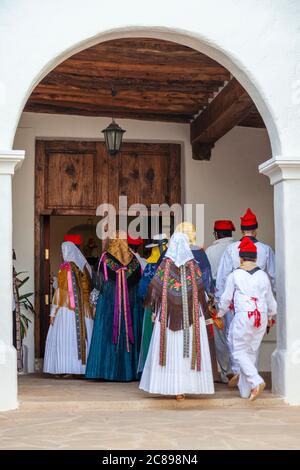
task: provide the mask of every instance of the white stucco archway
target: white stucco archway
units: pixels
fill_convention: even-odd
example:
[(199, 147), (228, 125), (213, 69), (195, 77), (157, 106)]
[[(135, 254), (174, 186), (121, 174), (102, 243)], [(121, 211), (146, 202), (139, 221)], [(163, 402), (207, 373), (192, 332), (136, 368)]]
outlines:
[[(3, 322), (9, 321), (11, 292), (11, 258), (11, 205), (5, 202), (11, 200), (10, 180), (14, 163), (21, 159), (20, 154), (11, 153), (15, 133), (22, 110), (32, 90), (43, 77), (59, 63), (79, 50), (109, 39), (138, 36), (153, 37), (174, 41), (194, 48), (210, 56), (229, 69), (249, 93), (265, 121), (271, 142), (273, 159), (261, 168), (264, 173), (270, 175), (275, 186), (275, 209), (277, 264), (279, 275), (278, 289), (279, 307), (282, 313), (279, 325), (278, 353), (274, 360), (275, 390), (285, 395), (290, 403), (300, 403), (300, 375), (294, 355), (290, 353), (289, 348), (297, 349), (300, 327), (300, 319), (296, 317), (298, 305), (295, 289), (295, 260), (300, 261), (300, 255), (292, 253), (291, 248), (297, 243), (295, 226), (300, 218), (300, 144), (297, 75), (300, 71), (297, 61), (300, 53), (300, 32), (298, 26), (300, 11), (298, 1), (290, 1), (288, 8), (278, 1), (259, 1), (247, 0), (243, 2), (208, 0), (200, 2), (186, 1), (183, 9), (180, 2), (153, 0), (150, 10), (142, 9), (140, 3), (135, 0), (127, 2), (115, 2), (115, 11), (105, 11), (101, 1), (89, 0), (83, 3), (76, 0), (38, 2), (38, 0), (11, 2), (7, 0), (1, 4), (0, 61), (2, 69), (0, 85), (0, 138), (3, 151), (0, 157), (0, 176), (2, 180), (0, 227), (0, 245), (2, 264), (0, 274), (1, 301), (4, 306)], [(15, 381), (13, 376), (0, 398), (0, 408), (12, 408), (16, 402), (16, 394), (12, 391)], [(12, 375), (5, 364), (0, 366), (0, 373)], [(289, 201), (296, 198), (296, 205), (293, 212)], [(6, 357), (12, 357), (13, 353), (9, 344)], [(9, 334), (5, 334), (4, 345), (9, 343)], [(286, 312), (290, 315), (287, 322)]]
[(209, 56), (227, 68), (240, 82), (252, 98), (261, 114), (266, 124), (270, 138), (273, 154), (281, 154), (281, 145), (280, 134), (277, 125), (277, 120), (271, 106), (257, 77), (248, 70), (246, 61), (233, 51), (226, 51), (223, 46), (211, 38), (195, 32), (187, 32), (177, 28), (147, 26), (128, 26), (104, 31), (92, 37), (86, 37), (83, 41), (74, 42), (71, 47), (65, 49), (59, 48), (56, 52), (45, 54), (38, 70), (31, 70), (31, 75), (25, 83), (18, 82), (18, 100), (14, 99), (15, 103), (15, 107), (11, 108), (7, 122), (6, 136), (7, 143), (11, 146), (14, 138), (16, 129), (23, 109), (32, 91), (42, 79), (45, 76), (60, 63), (77, 52), (104, 41), (126, 37), (149, 37), (172, 41), (195, 49)]

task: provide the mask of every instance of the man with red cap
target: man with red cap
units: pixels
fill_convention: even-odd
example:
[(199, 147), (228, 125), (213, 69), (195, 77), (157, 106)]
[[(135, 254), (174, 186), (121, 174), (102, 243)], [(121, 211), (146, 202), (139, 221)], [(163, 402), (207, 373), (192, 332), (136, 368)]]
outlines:
[(211, 266), (212, 274), (214, 281), (216, 280), (218, 267), (222, 256), (227, 247), (235, 241), (232, 237), (232, 232), (235, 231), (235, 226), (231, 220), (217, 220), (214, 224), (214, 235), (215, 241), (206, 249), (206, 253), (209, 260)]
[(219, 302), (218, 317), (222, 317), (228, 312), (230, 305), (234, 305), (234, 317), (231, 323), (229, 333), (229, 344), (238, 372), (234, 377), (239, 389), (242, 398), (248, 398), (252, 401), (256, 399), (265, 388), (264, 380), (259, 374), (256, 367), (256, 361), (260, 345), (267, 327), (273, 324), (272, 316), (277, 314), (277, 305), (273, 295), (269, 277), (256, 263), (258, 252), (257, 244), (249, 237), (243, 237), (238, 247), (240, 264), (227, 278), (224, 291)]
[[(235, 231), (235, 226), (231, 220), (217, 220), (214, 224), (214, 233), (215, 241), (205, 250), (210, 263), (211, 267), (214, 284), (216, 283), (217, 271), (223, 254), (227, 247), (235, 241), (232, 236), (232, 232)], [(224, 329), (220, 329), (214, 326), (214, 336), (217, 360), (221, 370), (221, 382), (228, 383), (228, 376), (231, 371), (230, 362), (230, 358), (227, 341), (228, 332), (231, 318), (231, 314), (230, 312), (225, 316)]]
[[(245, 214), (241, 218), (241, 229), (243, 237), (249, 237), (257, 247), (257, 265), (269, 275), (272, 285), (273, 290), (275, 286), (275, 260), (274, 253), (271, 247), (257, 240), (257, 234), (258, 222), (255, 214), (248, 208)], [(224, 290), (226, 280), (228, 275), (239, 266), (239, 240), (229, 246), (225, 251), (220, 262), (216, 279), (216, 284), (217, 296), (220, 298)]]

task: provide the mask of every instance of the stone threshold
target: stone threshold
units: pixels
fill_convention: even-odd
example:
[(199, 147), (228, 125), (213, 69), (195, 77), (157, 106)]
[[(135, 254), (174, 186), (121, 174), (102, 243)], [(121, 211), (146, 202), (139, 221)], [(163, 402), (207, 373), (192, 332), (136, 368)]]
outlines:
[(183, 410), (193, 410), (219, 408), (232, 408), (236, 409), (274, 407), (284, 405), (284, 401), (279, 397), (272, 396), (272, 397), (261, 398), (253, 403), (246, 399), (236, 398), (207, 398), (203, 397), (199, 398), (187, 398), (183, 401), (178, 402), (173, 398), (144, 398), (140, 400), (125, 400), (111, 401), (105, 400), (89, 401), (77, 400), (51, 401), (46, 400), (40, 401), (27, 400), (19, 402), (19, 409), (23, 411), (46, 410), (66, 410), (75, 412), (79, 410), (83, 411), (110, 411), (114, 412), (129, 411), (174, 410), (174, 409)]
[(139, 390), (137, 382), (124, 383), (92, 381), (77, 378), (59, 379), (47, 376), (31, 374), (19, 377), (19, 409), (23, 411), (46, 410), (67, 410), (75, 412), (79, 410), (92, 411), (104, 411), (119, 412), (123, 411), (180, 410), (191, 410), (217, 408), (232, 408), (239, 409), (284, 406), (283, 398), (274, 395), (267, 388), (258, 400), (251, 402), (246, 399), (241, 399), (237, 390), (231, 390), (224, 384), (215, 384), (216, 393), (212, 395), (189, 395), (182, 401), (178, 401), (173, 397), (151, 395)]

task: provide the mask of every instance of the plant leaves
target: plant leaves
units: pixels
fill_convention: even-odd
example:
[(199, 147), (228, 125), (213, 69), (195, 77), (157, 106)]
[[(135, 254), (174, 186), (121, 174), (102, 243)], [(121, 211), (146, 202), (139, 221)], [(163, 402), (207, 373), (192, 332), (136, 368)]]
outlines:
[(29, 293), (23, 294), (20, 296), (19, 295), (19, 300), (28, 299), (29, 296), (30, 298), (33, 294), (33, 292)]
[(26, 278), (22, 280), (20, 279), (18, 279), (19, 283), (19, 286), (17, 287), (21, 288), (29, 279), (29, 276), (26, 277)]

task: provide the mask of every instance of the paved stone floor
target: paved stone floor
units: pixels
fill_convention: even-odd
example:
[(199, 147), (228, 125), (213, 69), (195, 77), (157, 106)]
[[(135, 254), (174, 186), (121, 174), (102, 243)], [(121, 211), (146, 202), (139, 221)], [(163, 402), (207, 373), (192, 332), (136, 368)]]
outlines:
[(179, 403), (173, 399), (150, 396), (139, 391), (136, 383), (123, 384), (98, 382), (89, 382), (82, 380), (56, 379), (31, 375), (20, 377), (19, 384), (20, 405), (18, 410), (0, 413), (0, 449), (279, 449), (300, 449), (300, 407), (289, 407), (278, 398), (271, 395), (270, 391), (266, 391), (261, 399), (253, 403), (239, 399), (237, 391), (230, 391), (226, 386), (218, 385), (214, 396), (191, 397)]

